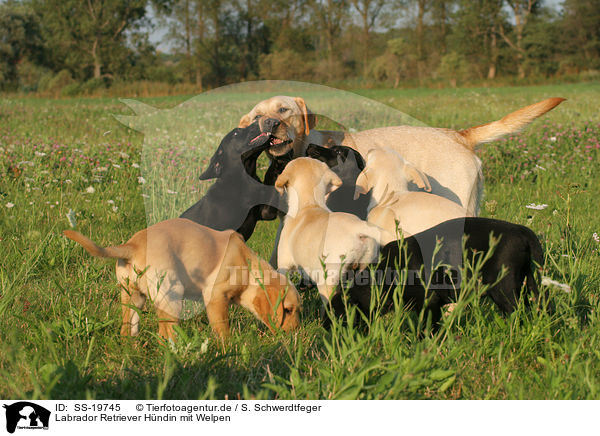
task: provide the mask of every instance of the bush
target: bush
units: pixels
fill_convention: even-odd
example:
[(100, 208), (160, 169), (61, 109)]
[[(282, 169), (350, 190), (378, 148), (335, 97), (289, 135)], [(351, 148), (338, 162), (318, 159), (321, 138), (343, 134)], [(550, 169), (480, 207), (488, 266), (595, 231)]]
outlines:
[(76, 96), (82, 93), (82, 85), (78, 83), (71, 83), (61, 88), (60, 93), (61, 96), (68, 96), (66, 97)]
[(468, 78), (469, 70), (468, 64), (466, 58), (461, 54), (452, 51), (442, 57), (440, 64), (438, 68), (437, 72), (440, 77), (449, 81), (452, 87), (456, 87), (457, 84)]
[(271, 52), (270, 54), (260, 56), (260, 77), (264, 79), (291, 80), (308, 80), (312, 79), (313, 63), (306, 60), (306, 56), (304, 56), (299, 53), (289, 49)]
[(90, 95), (94, 93), (99, 90), (108, 88), (110, 85), (108, 79), (100, 78), (93, 78), (80, 85), (80, 92), (85, 94)]
[(65, 87), (75, 82), (68, 70), (62, 70), (54, 75), (50, 74), (46, 74), (41, 77), (38, 83), (38, 90), (43, 91), (58, 93)]

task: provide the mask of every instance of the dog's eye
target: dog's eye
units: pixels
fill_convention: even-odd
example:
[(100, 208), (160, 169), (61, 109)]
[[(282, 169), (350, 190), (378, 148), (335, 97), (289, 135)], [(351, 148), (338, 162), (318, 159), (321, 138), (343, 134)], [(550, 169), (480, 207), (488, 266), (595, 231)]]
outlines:
[(280, 107), (278, 110), (278, 112), (283, 114), (284, 113), (288, 111), (290, 109), (285, 107)]
[(257, 115), (254, 117), (254, 121), (258, 120), (261, 116), (262, 115)]

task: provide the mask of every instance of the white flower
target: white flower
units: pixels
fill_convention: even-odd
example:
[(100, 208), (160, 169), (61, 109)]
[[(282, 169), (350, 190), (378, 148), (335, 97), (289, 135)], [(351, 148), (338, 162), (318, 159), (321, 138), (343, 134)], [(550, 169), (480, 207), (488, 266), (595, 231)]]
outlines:
[(138, 182), (139, 184), (143, 184), (147, 181), (143, 178), (145, 177), (139, 176), (138, 177)]
[(150, 198), (150, 196), (146, 194), (142, 194), (142, 197), (145, 198)]
[(119, 156), (124, 159), (126, 159), (130, 157), (127, 153), (123, 152), (119, 152)]
[(131, 166), (134, 168), (140, 168), (140, 165), (136, 163), (132, 163)]
[(44, 152), (35, 151), (35, 155), (39, 157), (47, 156), (46, 155), (46, 153)]
[(112, 164), (113, 167), (119, 169), (121, 168), (121, 166), (117, 164)]
[(115, 201), (114, 203), (114, 200), (108, 200), (107, 203), (113, 205), (114, 205)]
[(116, 213), (118, 211), (118, 207), (116, 206), (112, 206), (112, 211)]
[(14, 206), (14, 204), (10, 202), (8, 202), (7, 204), (6, 202), (6, 207), (9, 208), (13, 208)]
[(70, 179), (66, 179), (64, 182), (68, 184), (72, 184), (73, 183)]
[(556, 136), (553, 136), (548, 139), (552, 142), (556, 142), (557, 138)]
[(542, 210), (548, 207), (548, 205), (546, 204), (539, 204), (531, 203), (525, 206), (525, 207), (529, 209), (538, 210)]
[(600, 243), (600, 237), (595, 231), (592, 236), (595, 242)]
[(95, 188), (91, 186), (89, 186), (86, 190), (87, 193), (91, 194), (95, 193)]
[(69, 223), (70, 227), (75, 228), (77, 224), (77, 223), (74, 211), (71, 208), (66, 215), (66, 216)]
[(171, 189), (167, 189), (166, 193), (167, 192), (169, 194), (174, 195), (178, 194), (178, 192), (170, 190)]
[(535, 166), (536, 169), (540, 169), (545, 171), (547, 169), (537, 164)]
[(108, 167), (98, 167), (93, 170), (101, 172), (106, 172), (108, 169)]

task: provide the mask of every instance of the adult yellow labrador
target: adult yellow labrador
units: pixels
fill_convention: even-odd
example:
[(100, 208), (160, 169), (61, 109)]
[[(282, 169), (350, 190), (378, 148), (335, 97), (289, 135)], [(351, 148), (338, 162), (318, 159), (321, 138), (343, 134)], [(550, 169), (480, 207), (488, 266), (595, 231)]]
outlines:
[(377, 128), (354, 133), (314, 130), (317, 120), (301, 97), (275, 96), (259, 103), (247, 114), (240, 119), (239, 127), (245, 127), (255, 120), (263, 117), (280, 119), (282, 122), (275, 134), (279, 141), (268, 151), (274, 156), (282, 155), (293, 149), (295, 157), (303, 156), (305, 148), (311, 143), (324, 146), (334, 144), (347, 146), (357, 150), (365, 159), (367, 152), (371, 149), (385, 146), (393, 149), (427, 175), (432, 187), (432, 193), (446, 198), (459, 204), (467, 209), (470, 215), (477, 216), (483, 188), (483, 179), (481, 171), (481, 162), (474, 152), (478, 144), (495, 140), (505, 135), (517, 132), (531, 122), (552, 109), (566, 99), (560, 98), (550, 98), (520, 109), (507, 115), (500, 120), (463, 130), (455, 130), (443, 128), (400, 126)]
[(142, 309), (148, 297), (153, 302), (159, 319), (159, 335), (170, 340), (174, 336), (174, 327), (179, 321), (182, 309), (183, 299), (202, 300), (205, 305), (210, 325), (222, 339), (230, 334), (228, 308), (231, 303), (239, 304), (249, 310), (272, 330), (275, 326), (289, 332), (299, 326), (300, 295), (284, 275), (280, 274), (248, 248), (239, 234), (231, 230), (217, 231), (185, 219), (178, 218), (163, 221), (138, 232), (125, 244), (109, 247), (101, 247), (77, 231), (67, 230), (63, 232), (65, 236), (80, 244), (93, 256), (117, 258), (116, 274), (121, 287), (122, 323), (121, 334), (136, 336), (139, 330), (139, 315), (137, 310)]

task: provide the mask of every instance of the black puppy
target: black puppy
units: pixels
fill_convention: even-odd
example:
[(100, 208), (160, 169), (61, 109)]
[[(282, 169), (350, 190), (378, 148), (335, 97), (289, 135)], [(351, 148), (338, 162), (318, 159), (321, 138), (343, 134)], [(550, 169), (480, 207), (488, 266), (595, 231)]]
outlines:
[(342, 186), (330, 194), (326, 200), (326, 204), (329, 209), (334, 212), (344, 212), (353, 214), (363, 220), (367, 220), (367, 210), (371, 197), (370, 192), (365, 195), (361, 195), (357, 200), (353, 200), (356, 186), (356, 179), (365, 166), (364, 160), (358, 152), (349, 147), (338, 145), (327, 147), (310, 144), (306, 150), (307, 156), (321, 161), (327, 164), (333, 172), (337, 174), (342, 181)]
[[(536, 263), (540, 269), (544, 261), (542, 248), (534, 232), (527, 227), (495, 219), (481, 218), (459, 218), (444, 222), (428, 230), (404, 239), (404, 246), (395, 240), (381, 249), (382, 262), (371, 266), (375, 274), (366, 269), (358, 273), (351, 288), (347, 290), (348, 304), (357, 306), (365, 315), (369, 315), (371, 300), (372, 285), (381, 286), (381, 299), (380, 314), (394, 309), (393, 292), (399, 292), (406, 307), (419, 312), (425, 304), (426, 315), (430, 315), (434, 331), (439, 327), (442, 306), (458, 299), (461, 282), (460, 272), (463, 259), (463, 234), (465, 238), (464, 245), (470, 265), (476, 265), (490, 249), (490, 235), (498, 240), (489, 259), (481, 267), (481, 282), (490, 286), (484, 294), (491, 298), (502, 312), (511, 313), (517, 307), (524, 281), (529, 294), (537, 298), (539, 294), (534, 272)], [(332, 297), (330, 303), (334, 317), (345, 318), (345, 311), (343, 291), (339, 289)], [(441, 249), (434, 255), (437, 241), (441, 241)], [(325, 316), (324, 325), (329, 328), (331, 320)], [(507, 269), (506, 275), (498, 281), (503, 269)], [(422, 284), (430, 283), (428, 290)], [(438, 268), (432, 273), (432, 265)], [(552, 311), (550, 303), (547, 308)], [(527, 297), (524, 303), (529, 304)]]
[(281, 204), (280, 197), (274, 187), (262, 184), (256, 173), (256, 162), (260, 154), (272, 145), (273, 138), (272, 133), (280, 123), (278, 119), (266, 119), (259, 125), (258, 121), (245, 128), (236, 128), (227, 134), (212, 157), (208, 167), (200, 177), (200, 180), (217, 178), (204, 197), (179, 216), (217, 230), (233, 229), (237, 231), (247, 240), (251, 237), (258, 220), (262, 219), (262, 210), (265, 205), (285, 209), (285, 205)]

